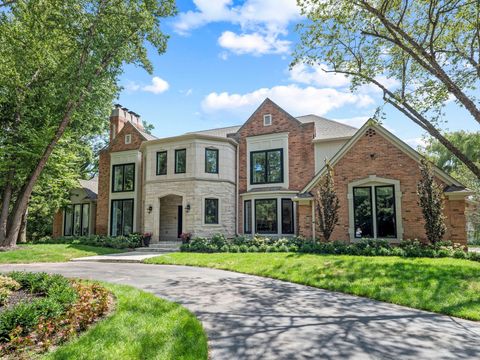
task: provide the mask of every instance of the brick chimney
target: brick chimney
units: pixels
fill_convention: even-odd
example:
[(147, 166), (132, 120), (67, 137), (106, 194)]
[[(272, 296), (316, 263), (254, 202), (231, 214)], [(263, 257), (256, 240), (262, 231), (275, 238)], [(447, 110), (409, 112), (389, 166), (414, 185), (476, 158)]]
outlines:
[(129, 111), (126, 107), (123, 107), (119, 104), (115, 104), (110, 117), (110, 142), (115, 139), (116, 135), (121, 131), (125, 123), (129, 122), (140, 130), (144, 131), (143, 125), (139, 115), (133, 111)]

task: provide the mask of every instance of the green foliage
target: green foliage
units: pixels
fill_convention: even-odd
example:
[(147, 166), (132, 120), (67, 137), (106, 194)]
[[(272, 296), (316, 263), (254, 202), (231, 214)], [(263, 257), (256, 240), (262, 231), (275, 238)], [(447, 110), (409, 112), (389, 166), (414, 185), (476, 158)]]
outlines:
[(417, 186), (418, 202), (421, 208), (425, 222), (425, 230), (428, 241), (432, 244), (442, 241), (444, 235), (446, 231), (445, 218), (443, 214), (443, 192), (435, 181), (432, 167), (429, 161), (423, 158), (422, 157), (420, 168), (421, 178)]
[(115, 237), (96, 235), (91, 236), (69, 237), (52, 238), (48, 236), (39, 239), (34, 241), (33, 243), (38, 244), (76, 244), (93, 246), (110, 248), (119, 249), (136, 248), (142, 246), (142, 235), (137, 233), (133, 233), (126, 236), (119, 236)]
[(1, 307), (5, 303), (8, 298), (8, 297), (12, 292), (17, 290), (21, 287), (19, 283), (13, 279), (9, 277), (0, 275), (0, 305)]
[(322, 178), (319, 184), (317, 191), (316, 207), (318, 215), (319, 227), (325, 241), (329, 241), (331, 235), (338, 222), (338, 211), (340, 207), (338, 198), (335, 189), (333, 169), (329, 161), (326, 161), (326, 173)]

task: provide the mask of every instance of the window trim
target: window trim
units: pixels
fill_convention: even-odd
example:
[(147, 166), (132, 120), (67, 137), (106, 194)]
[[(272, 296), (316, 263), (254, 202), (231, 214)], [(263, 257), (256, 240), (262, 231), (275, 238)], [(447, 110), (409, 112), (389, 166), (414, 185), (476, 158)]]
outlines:
[[(209, 147), (205, 148), (205, 173), (214, 174), (219, 174), (219, 149), (213, 148), (207, 148)], [(211, 151), (216, 153), (216, 171), (214, 172), (208, 171), (207, 166), (208, 162), (207, 161), (207, 155), (208, 151)]]
[[(273, 121), (272, 115), (270, 114), (264, 114), (263, 117), (263, 125), (266, 126), (271, 126)], [(266, 119), (269, 118), (269, 123), (266, 122)]]
[[(284, 159), (283, 148), (276, 148), (274, 149), (251, 151), (250, 154), (250, 185), (258, 185), (273, 184), (284, 183)], [(268, 179), (268, 170), (269, 168), (268, 153), (272, 152), (276, 152), (278, 151), (280, 152), (281, 172), (281, 177), (279, 181), (269, 182)], [(254, 170), (253, 165), (254, 167), (253, 158), (254, 154), (258, 154), (259, 153), (265, 153), (265, 182), (254, 182)]]
[(392, 184), (386, 184), (384, 185), (376, 185), (372, 187), (374, 187), (375, 203), (375, 234), (377, 238), (378, 236), (379, 231), (378, 224), (378, 212), (377, 193), (377, 189), (380, 188), (392, 188), (393, 192), (393, 202), (394, 230), (394, 236), (390, 236), (384, 237), (381, 238), (390, 239), (396, 239), (397, 237), (397, 222), (396, 205), (395, 186)]
[[(162, 151), (160, 151), (156, 152), (156, 175), (158, 176), (163, 175), (167, 175), (168, 171), (168, 151), (166, 150)], [(165, 163), (166, 161), (165, 168), (165, 173), (160, 173), (159, 170), (159, 161), (158, 161), (160, 153), (161, 154), (165, 154)]]
[[(136, 167), (134, 162), (130, 162), (132, 163), (116, 164), (112, 165), (111, 188), (111, 192), (114, 193), (131, 192), (135, 191), (136, 181)], [(124, 190), (125, 188), (125, 166), (130, 166), (128, 165), (133, 165), (133, 186), (131, 190)], [(122, 180), (122, 190), (115, 190), (114, 184), (115, 182), (115, 168), (117, 167), (123, 167)]]
[[(252, 214), (253, 216), (252, 210), (253, 212), (252, 205), (252, 200), (250, 199), (246, 200), (244, 200), (243, 207), (243, 219), (244, 217), (243, 230), (244, 234), (252, 234), (252, 228), (253, 230), (252, 221)], [(246, 204), (249, 203), (250, 207), (250, 213), (248, 217), (247, 217), (246, 208)], [(246, 226), (247, 220), (248, 218), (249, 226), (250, 224), (250, 228), (247, 232)]]
[[(295, 216), (294, 203), (292, 199), (290, 198), (281, 198), (280, 201), (281, 226), (281, 234), (284, 235), (291, 235), (295, 234)], [(292, 224), (292, 228), (291, 232), (284, 232), (283, 229), (283, 222), (284, 218), (283, 213), (283, 205), (284, 201), (289, 201), (291, 204), (291, 212)]]
[(374, 211), (373, 194), (372, 187), (376, 187), (371, 185), (369, 186), (354, 186), (352, 189), (353, 214), (354, 220), (353, 218), (354, 235), (355, 239), (361, 239), (364, 237), (357, 237), (356, 232), (355, 226), (356, 222), (355, 209), (355, 189), (369, 189), (369, 194), (371, 210), (371, 216), (370, 214), (372, 226), (373, 238), (376, 238), (376, 231), (375, 227), (373, 209)]
[[(186, 173), (187, 165), (187, 149), (185, 148), (181, 148), (183, 149), (175, 149), (175, 155), (174, 162), (175, 160), (174, 169), (175, 174), (184, 174)], [(179, 172), (177, 166), (177, 154), (181, 152), (185, 152), (185, 169), (183, 172)]]
[[(72, 203), (64, 207), (63, 214), (63, 236), (86, 236), (90, 235), (91, 208), (89, 203)], [(74, 235), (74, 228), (75, 214), (74, 210), (76, 205), (80, 206), (80, 234)], [(84, 206), (89, 208), (88, 216), (87, 231), (87, 235), (83, 235), (83, 216)], [(71, 230), (70, 234), (66, 234), (66, 225), (67, 213), (66, 211), (67, 207), (71, 208), (71, 213), (70, 217), (71, 221)]]
[[(278, 235), (279, 233), (278, 224), (279, 226), (278, 219), (278, 198), (262, 198), (258, 199), (254, 199), (254, 203), (255, 211), (254, 219), (255, 233), (258, 234), (263, 234)], [(276, 226), (276, 230), (275, 232), (271, 232), (259, 231), (257, 228), (257, 210), (256, 206), (258, 201), (275, 201), (275, 208)]]
[[(205, 225), (219, 225), (220, 223), (220, 202), (218, 198), (211, 197), (208, 197), (204, 198), (204, 212), (203, 221)], [(207, 201), (209, 201), (212, 200), (216, 202), (216, 222), (207, 222)]]
[(121, 201), (122, 203), (122, 234), (118, 234), (114, 236), (125, 236), (124, 233), (124, 214), (123, 210), (124, 206), (124, 202), (127, 201), (131, 200), (132, 202), (132, 220), (131, 218), (132, 226), (132, 234), (134, 231), (134, 224), (135, 214), (134, 216), (135, 210), (135, 202), (134, 198), (127, 198), (123, 199), (112, 199), (110, 205), (110, 236), (113, 236), (113, 209), (114, 211), (113, 203), (116, 201)]
[(131, 144), (132, 138), (131, 139), (131, 134), (126, 134), (125, 137), (125, 144)]

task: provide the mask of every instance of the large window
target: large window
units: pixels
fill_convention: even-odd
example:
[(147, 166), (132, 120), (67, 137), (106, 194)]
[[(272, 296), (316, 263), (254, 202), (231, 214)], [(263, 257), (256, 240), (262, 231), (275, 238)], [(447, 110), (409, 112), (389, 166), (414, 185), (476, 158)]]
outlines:
[(85, 236), (89, 235), (90, 208), (89, 204), (76, 204), (67, 206), (64, 211), (64, 236)]
[(279, 183), (283, 182), (283, 149), (277, 149), (273, 150), (250, 152), (250, 178), (251, 184), (260, 184)]
[(395, 194), (393, 185), (379, 186), (357, 187), (353, 188), (354, 225), (355, 225), (354, 233), (356, 238), (396, 238)]
[(207, 173), (211, 173), (218, 174), (219, 170), (218, 163), (219, 151), (216, 149), (207, 149), (209, 148), (205, 149), (205, 172)]
[(277, 199), (256, 199), (255, 202), (255, 219), (256, 233), (273, 234), (278, 233), (277, 220)]
[(294, 234), (294, 212), (293, 201), (290, 199), (282, 199), (281, 202), (282, 206), (281, 211), (282, 209), (282, 234)]
[(123, 192), (134, 191), (135, 179), (135, 166), (134, 162), (129, 164), (122, 164), (113, 166), (112, 186), (112, 192)]
[(186, 149), (178, 149), (180, 150), (175, 150), (175, 173), (185, 173), (186, 171)]
[(162, 152), (157, 152), (157, 160), (156, 171), (156, 175), (166, 175), (167, 173), (167, 151), (160, 151)]
[(125, 236), (133, 232), (133, 206), (134, 202), (133, 199), (123, 199), (121, 200), (112, 200), (111, 209), (111, 232), (110, 230), (112, 236)]
[(252, 232), (252, 201), (250, 200), (245, 200), (244, 203), (244, 233), (249, 234), (253, 233)]
[(219, 222), (219, 200), (214, 198), (206, 198), (205, 201), (205, 224), (218, 224)]

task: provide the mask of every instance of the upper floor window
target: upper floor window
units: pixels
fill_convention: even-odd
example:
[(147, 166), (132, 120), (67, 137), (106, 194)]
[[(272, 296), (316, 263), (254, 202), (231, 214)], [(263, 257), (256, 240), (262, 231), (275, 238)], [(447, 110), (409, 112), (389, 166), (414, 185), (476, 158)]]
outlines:
[(160, 151), (162, 152), (157, 152), (157, 158), (156, 171), (156, 175), (166, 175), (167, 173), (167, 151)]
[(175, 150), (175, 173), (185, 173), (186, 171), (186, 149), (177, 149), (179, 150)]
[(218, 165), (218, 161), (219, 153), (218, 149), (207, 149), (209, 148), (205, 149), (205, 172), (207, 173), (211, 173), (218, 174), (219, 170)]
[(113, 165), (112, 188), (112, 192), (121, 192), (134, 191), (135, 181), (135, 163), (125, 164)]
[(281, 183), (283, 182), (283, 149), (276, 149), (272, 150), (250, 152), (250, 170), (251, 184), (258, 184)]
[(205, 201), (205, 224), (218, 224), (219, 222), (219, 200), (215, 198), (206, 198)]
[(131, 142), (131, 134), (127, 134), (126, 136), (125, 134), (125, 144), (130, 144)]
[(264, 126), (270, 126), (272, 123), (272, 115), (270, 114), (265, 114), (263, 117)]

